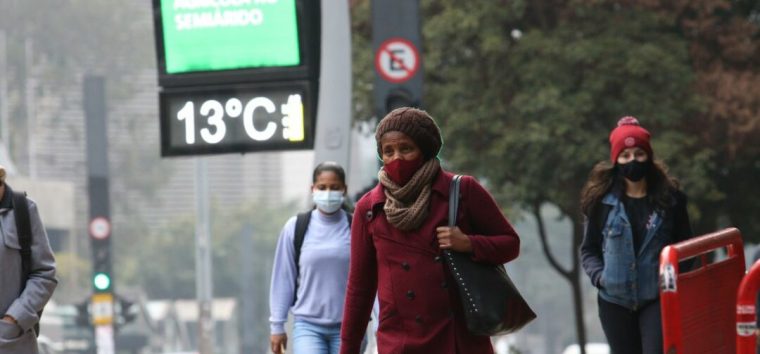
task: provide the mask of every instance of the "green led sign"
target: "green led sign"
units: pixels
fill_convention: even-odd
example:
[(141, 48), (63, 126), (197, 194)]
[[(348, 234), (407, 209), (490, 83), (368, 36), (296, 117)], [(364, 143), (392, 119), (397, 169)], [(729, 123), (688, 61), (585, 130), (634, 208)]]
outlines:
[(297, 66), (301, 65), (296, 8), (296, 0), (160, 0), (166, 73), (171, 74), (256, 68)]

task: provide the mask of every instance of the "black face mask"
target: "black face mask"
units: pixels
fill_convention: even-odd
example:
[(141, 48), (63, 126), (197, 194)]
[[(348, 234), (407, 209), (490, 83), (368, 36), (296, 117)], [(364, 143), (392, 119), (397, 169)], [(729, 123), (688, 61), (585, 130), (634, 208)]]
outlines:
[(642, 162), (634, 160), (624, 164), (618, 164), (618, 169), (621, 175), (627, 179), (634, 182), (638, 182), (648, 174), (650, 168), (650, 164), (649, 160)]

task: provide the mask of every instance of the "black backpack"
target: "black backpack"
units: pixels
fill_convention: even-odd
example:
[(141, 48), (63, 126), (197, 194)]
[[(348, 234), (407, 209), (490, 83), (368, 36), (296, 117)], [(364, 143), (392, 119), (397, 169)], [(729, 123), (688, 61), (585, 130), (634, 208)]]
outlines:
[[(298, 277), (300, 273), (299, 258), (300, 260), (301, 249), (303, 245), (305, 234), (309, 224), (312, 211), (309, 211), (297, 214), (294, 235), (294, 257), (296, 268), (296, 285), (295, 290), (298, 290)], [(352, 219), (352, 213), (345, 212), (350, 230)], [(293, 305), (294, 305), (298, 295), (294, 295)]]
[[(21, 293), (25, 288), (31, 272), (31, 251), (32, 237), (31, 224), (28, 207), (27, 197), (25, 192), (14, 192), (6, 183), (6, 191), (12, 192), (12, 202), (14, 211), (15, 221), (19, 243), (21, 248), (20, 251), (22, 263), (22, 274)], [(34, 326), (35, 334), (39, 337), (39, 321)], [(42, 316), (42, 310), (37, 315)]]

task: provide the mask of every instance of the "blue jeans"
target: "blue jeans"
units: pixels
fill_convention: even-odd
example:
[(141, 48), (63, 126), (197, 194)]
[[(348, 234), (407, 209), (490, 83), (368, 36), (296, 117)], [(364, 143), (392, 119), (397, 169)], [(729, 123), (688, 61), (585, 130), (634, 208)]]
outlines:
[[(293, 332), (293, 354), (338, 354), (340, 347), (340, 338), (341, 324), (325, 325), (315, 324), (303, 321), (295, 321)], [(363, 352), (366, 346), (366, 336), (361, 346)]]

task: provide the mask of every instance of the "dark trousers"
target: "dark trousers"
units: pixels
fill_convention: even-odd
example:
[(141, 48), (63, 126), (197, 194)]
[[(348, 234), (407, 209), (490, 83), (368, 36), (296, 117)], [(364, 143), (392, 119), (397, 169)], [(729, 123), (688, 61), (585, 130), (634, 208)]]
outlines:
[(599, 297), (598, 299), (599, 317), (612, 354), (663, 354), (663, 339), (659, 299), (634, 311), (613, 303), (606, 301)]

